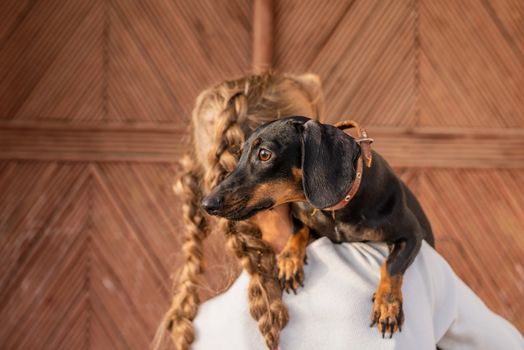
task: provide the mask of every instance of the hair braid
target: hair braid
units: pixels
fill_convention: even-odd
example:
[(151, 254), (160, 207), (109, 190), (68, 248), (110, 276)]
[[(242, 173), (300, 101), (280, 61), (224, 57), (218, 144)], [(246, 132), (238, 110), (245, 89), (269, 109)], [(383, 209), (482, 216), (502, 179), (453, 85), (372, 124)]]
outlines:
[[(282, 291), (277, 279), (276, 268), (276, 256), (271, 247), (262, 239), (260, 231), (246, 222), (234, 223), (224, 219), (220, 219), (219, 224), (222, 232), (226, 233), (228, 244), (240, 261), (242, 265), (251, 276), (248, 295), (251, 316), (256, 320), (267, 345), (271, 350), (278, 346), (280, 331), (286, 324), (288, 320), (287, 308), (282, 301)], [(226, 102), (225, 115), (218, 123), (217, 130), (217, 152), (211, 156), (212, 170), (208, 174), (207, 180), (210, 188), (214, 187), (229, 172), (236, 166), (239, 147), (244, 141), (244, 134), (238, 125), (247, 119), (247, 98), (245, 94), (239, 92)]]
[(225, 175), (233, 170), (237, 163), (238, 152), (244, 140), (244, 134), (239, 126), (247, 117), (247, 97), (241, 93), (236, 93), (231, 98), (226, 101), (226, 106), (217, 121), (216, 131), (214, 152), (212, 151), (209, 156), (209, 160), (211, 164), (211, 168), (206, 175), (207, 188), (212, 188), (222, 181)]
[(288, 321), (288, 313), (287, 308), (282, 301), (282, 290), (276, 277), (276, 257), (272, 249), (261, 237), (260, 232), (249, 225), (244, 223), (235, 223), (228, 231), (228, 242), (230, 246), (240, 260), (242, 265), (251, 276), (248, 289), (249, 305), (251, 315), (255, 319), (269, 349), (274, 349), (278, 346), (280, 331), (284, 328)]
[(175, 184), (174, 190), (183, 197), (184, 201), (182, 208), (185, 227), (185, 238), (182, 247), (185, 262), (175, 283), (177, 289), (174, 293), (171, 306), (164, 318), (163, 326), (155, 338), (153, 348), (159, 348), (163, 333), (166, 328), (170, 329), (177, 350), (188, 350), (195, 337), (192, 322), (196, 315), (200, 300), (198, 292), (198, 280), (203, 271), (203, 241), (208, 234), (205, 217), (200, 205), (202, 197), (200, 186), (201, 170), (195, 165), (190, 155), (186, 155), (182, 160), (183, 173)]

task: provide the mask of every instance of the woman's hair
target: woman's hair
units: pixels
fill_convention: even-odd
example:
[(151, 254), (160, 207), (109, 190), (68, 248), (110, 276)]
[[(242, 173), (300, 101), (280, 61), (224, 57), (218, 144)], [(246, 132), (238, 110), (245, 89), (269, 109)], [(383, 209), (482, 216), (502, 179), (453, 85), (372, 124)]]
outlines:
[(177, 350), (188, 350), (195, 337), (192, 322), (196, 315), (200, 300), (199, 294), (200, 278), (203, 271), (203, 241), (213, 230), (224, 234), (231, 249), (250, 276), (248, 293), (250, 313), (257, 322), (268, 348), (273, 349), (278, 346), (280, 332), (288, 320), (287, 308), (282, 301), (282, 290), (276, 277), (276, 256), (271, 246), (263, 240), (257, 227), (247, 221), (235, 222), (208, 216), (201, 208), (201, 199), (214, 187), (236, 166), (243, 142), (254, 129), (264, 123), (283, 116), (302, 114), (318, 119), (322, 106), (322, 94), (318, 77), (311, 74), (297, 76), (271, 73), (266, 73), (224, 82), (201, 93), (197, 99), (192, 117), (191, 132), (191, 148), (181, 163), (183, 170), (174, 187), (183, 200), (182, 210), (186, 229), (182, 249), (185, 260), (176, 282), (171, 306), (166, 314), (156, 339), (157, 348), (162, 337), (162, 331), (169, 327)]

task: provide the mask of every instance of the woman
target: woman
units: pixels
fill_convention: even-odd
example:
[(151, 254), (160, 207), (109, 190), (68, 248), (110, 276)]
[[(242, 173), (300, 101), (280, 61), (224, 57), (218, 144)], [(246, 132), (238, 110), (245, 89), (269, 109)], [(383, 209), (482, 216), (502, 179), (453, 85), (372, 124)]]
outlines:
[[(200, 207), (202, 193), (206, 194), (236, 166), (240, 147), (248, 134), (258, 126), (281, 116), (304, 115), (318, 119), (322, 109), (321, 86), (315, 75), (300, 76), (265, 74), (226, 82), (204, 92), (199, 96), (193, 115), (193, 151), (184, 162), (185, 172), (177, 188), (185, 197), (184, 216), (187, 227), (187, 237), (183, 247), (186, 258), (172, 306), (166, 317), (166, 323), (171, 323), (173, 338), (178, 349), (188, 349), (192, 344), (195, 349), (275, 349), (279, 344), (286, 349), (339, 349), (351, 347), (362, 349), (390, 348), (411, 349), (435, 348), (435, 343), (444, 348), (524, 348), (522, 337), (509, 323), (490, 312), (451, 270), (444, 260), (426, 244), (405, 276), (403, 293), (406, 322), (402, 331), (389, 340), (381, 339), (376, 330), (367, 327), (372, 305), (370, 298), (378, 281), (379, 267), (387, 253), (385, 244), (350, 244), (334, 245), (326, 239), (317, 240), (308, 247), (309, 264), (305, 270), (305, 286), (298, 291), (298, 295), (285, 295), (282, 303), (282, 291), (276, 279), (275, 252), (279, 252), (292, 231), (287, 205), (261, 213), (248, 222), (233, 223), (204, 215)], [(212, 227), (225, 234), (229, 244), (245, 270), (227, 292), (207, 302), (197, 317), (198, 298), (197, 285), (202, 266), (202, 241), (211, 231)]]

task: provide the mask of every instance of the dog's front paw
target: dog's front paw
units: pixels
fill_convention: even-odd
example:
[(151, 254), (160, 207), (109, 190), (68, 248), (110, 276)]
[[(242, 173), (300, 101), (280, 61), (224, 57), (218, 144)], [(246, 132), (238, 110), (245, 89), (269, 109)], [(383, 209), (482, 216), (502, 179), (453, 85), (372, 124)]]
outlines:
[(392, 338), (393, 334), (398, 331), (400, 332), (404, 320), (404, 316), (402, 306), (402, 296), (400, 292), (382, 292), (379, 287), (373, 298), (374, 306), (372, 314), (370, 327), (376, 325), (383, 338), (389, 333), (389, 338)]
[(290, 288), (296, 295), (296, 290), (301, 286), (303, 286), (304, 276), (303, 266), (306, 260), (305, 251), (301, 251), (296, 249), (290, 249), (287, 246), (277, 258), (278, 276), (282, 289), (289, 293)]

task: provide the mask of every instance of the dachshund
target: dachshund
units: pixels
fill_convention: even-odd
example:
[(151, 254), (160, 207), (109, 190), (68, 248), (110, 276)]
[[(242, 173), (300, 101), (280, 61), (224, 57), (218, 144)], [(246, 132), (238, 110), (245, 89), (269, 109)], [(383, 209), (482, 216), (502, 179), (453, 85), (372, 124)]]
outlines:
[(350, 126), (356, 126), (351, 122), (337, 126), (327, 125), (300, 115), (272, 121), (259, 127), (250, 136), (243, 146), (237, 167), (203, 199), (202, 206), (208, 213), (232, 220), (246, 220), (258, 212), (269, 209), (284, 203), (291, 203), (291, 213), (295, 231), (278, 257), (278, 277), (286, 290), (294, 290), (302, 285), (306, 246), (311, 237), (325, 236), (335, 243), (376, 241), (387, 243), (389, 250), (385, 263), (381, 266), (380, 281), (372, 299), (373, 307), (370, 327), (376, 324), (383, 338), (388, 332), (390, 339), (396, 331), (400, 331), (404, 320), (401, 287), (404, 273), (420, 250), (423, 238), (433, 247), (434, 239), (430, 224), (415, 196), (380, 155), (370, 149), (371, 140), (363, 130), (364, 137), (355, 138), (342, 130)]

